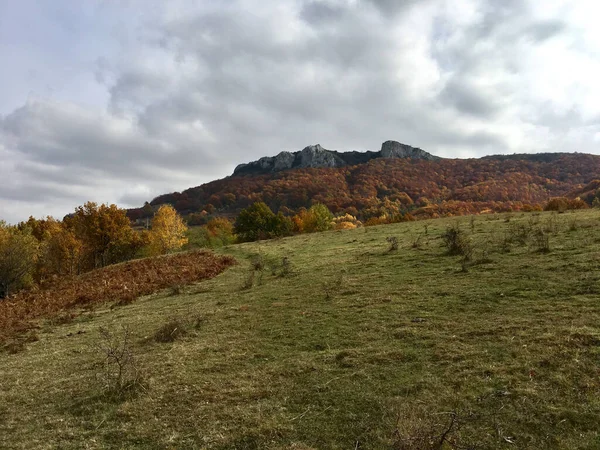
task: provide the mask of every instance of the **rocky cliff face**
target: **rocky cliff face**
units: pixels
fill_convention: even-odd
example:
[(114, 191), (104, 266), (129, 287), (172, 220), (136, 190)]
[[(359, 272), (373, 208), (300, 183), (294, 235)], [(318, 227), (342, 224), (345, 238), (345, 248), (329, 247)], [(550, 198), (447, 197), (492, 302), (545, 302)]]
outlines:
[(379, 152), (339, 152), (324, 149), (321, 145), (311, 145), (298, 152), (290, 152), (284, 151), (273, 157), (263, 157), (256, 161), (245, 164), (240, 164), (234, 171), (234, 175), (269, 173), (298, 168), (310, 168), (337, 167), (360, 164), (376, 158), (406, 158), (430, 160), (441, 159), (420, 149), (394, 141), (385, 141)]
[(421, 149), (412, 147), (395, 141), (387, 141), (382, 144), (380, 153), (382, 158), (406, 158), (430, 160), (436, 160), (440, 158), (429, 153)]

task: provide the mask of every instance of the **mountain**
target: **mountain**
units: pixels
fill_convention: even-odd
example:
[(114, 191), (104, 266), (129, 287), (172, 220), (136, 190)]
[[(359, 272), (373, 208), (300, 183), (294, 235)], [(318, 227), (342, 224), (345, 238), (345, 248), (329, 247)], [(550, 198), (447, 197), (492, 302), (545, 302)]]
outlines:
[(284, 151), (273, 157), (264, 157), (250, 163), (238, 165), (235, 169), (233, 175), (251, 175), (278, 172), (284, 170), (303, 168), (328, 168), (350, 166), (366, 163), (377, 158), (403, 158), (420, 159), (432, 161), (440, 159), (439, 157), (432, 155), (421, 149), (417, 148), (394, 141), (387, 141), (382, 144), (381, 150), (377, 152), (368, 151), (364, 152), (342, 152), (327, 150), (318, 144), (309, 146), (300, 151), (294, 152)]
[(159, 196), (142, 208), (129, 210), (129, 216), (134, 220), (152, 216), (154, 210), (161, 204), (170, 203), (193, 224), (202, 224), (213, 215), (234, 216), (242, 209), (257, 201), (264, 201), (275, 211), (291, 214), (316, 202), (324, 203), (335, 213), (350, 213), (364, 220), (374, 217), (408, 213), (418, 217), (431, 217), (493, 211), (514, 211), (538, 209), (552, 197), (562, 196), (579, 197), (591, 205), (600, 186), (600, 156), (577, 153), (555, 153), (496, 155), (475, 159), (460, 159), (440, 158), (418, 148), (392, 141), (385, 141), (379, 152), (340, 152), (327, 150), (319, 145), (309, 146), (298, 152), (282, 152), (273, 157), (265, 157), (251, 163), (239, 165), (231, 176), (179, 192)]

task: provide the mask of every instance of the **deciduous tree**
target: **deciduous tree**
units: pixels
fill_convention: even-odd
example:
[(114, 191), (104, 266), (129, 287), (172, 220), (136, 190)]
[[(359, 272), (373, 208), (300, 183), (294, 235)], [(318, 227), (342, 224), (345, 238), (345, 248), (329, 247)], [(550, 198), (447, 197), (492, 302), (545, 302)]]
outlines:
[(166, 254), (179, 249), (188, 242), (186, 235), (187, 227), (183, 220), (172, 206), (168, 205), (162, 205), (157, 212), (152, 220), (151, 230), (149, 235), (151, 254)]
[(15, 227), (9, 227), (5, 223), (0, 221), (0, 298), (6, 297), (14, 290), (18, 289), (32, 282), (32, 278), (36, 265), (39, 249), (38, 242), (31, 232), (30, 228), (19, 229)]

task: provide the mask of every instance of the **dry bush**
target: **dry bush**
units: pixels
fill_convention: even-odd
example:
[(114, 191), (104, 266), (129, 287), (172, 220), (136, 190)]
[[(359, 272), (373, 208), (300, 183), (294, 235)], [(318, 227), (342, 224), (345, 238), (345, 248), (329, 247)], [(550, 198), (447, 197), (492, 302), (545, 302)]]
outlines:
[(189, 284), (216, 276), (235, 262), (234, 258), (227, 256), (217, 256), (207, 251), (197, 251), (132, 261), (89, 272), (79, 276), (60, 278), (43, 285), (39, 289), (20, 293), (0, 303), (0, 342), (33, 328), (35, 319), (46, 318), (51, 319), (71, 309), (90, 306), (109, 301), (126, 304), (141, 296), (150, 294), (172, 286)]
[(544, 221), (542, 228), (545, 233), (550, 233), (556, 235), (561, 231), (562, 225), (561, 221), (559, 219), (557, 214), (554, 213)]
[(247, 275), (242, 284), (241, 289), (242, 290), (246, 290), (250, 289), (254, 286), (255, 276), (255, 270), (250, 270)]
[(412, 247), (417, 249), (422, 248), (422, 242), (423, 234), (418, 234), (413, 240), (411, 245)]
[(532, 234), (532, 246), (535, 251), (541, 253), (546, 253), (550, 252), (550, 248), (549, 235), (545, 230), (541, 228), (537, 228)]
[(405, 415), (398, 417), (394, 434), (395, 439), (391, 447), (395, 450), (440, 450), (457, 448), (458, 440), (457, 432), (460, 424), (457, 413), (453, 411), (452, 412), (437, 414), (420, 414), (414, 411)]
[(253, 270), (258, 271), (263, 271), (265, 267), (265, 259), (262, 254), (256, 254), (258, 255), (253, 255), (250, 260)]
[(154, 341), (162, 343), (168, 343), (173, 342), (177, 339), (187, 334), (187, 325), (183, 319), (179, 318), (171, 318), (156, 331), (153, 336)]
[(444, 244), (448, 250), (448, 255), (461, 256), (468, 261), (472, 260), (473, 251), (473, 247), (470, 239), (463, 230), (462, 231), (457, 223), (448, 227), (441, 237)]
[(389, 246), (388, 252), (397, 251), (398, 249), (398, 241), (397, 237), (393, 236), (389, 236), (391, 237), (387, 237), (386, 240), (388, 242)]
[(169, 294), (170, 296), (174, 296), (181, 295), (183, 292), (183, 287), (182, 285), (177, 283), (169, 287)]
[(94, 347), (101, 359), (94, 367), (102, 370), (96, 373), (96, 377), (100, 382), (104, 392), (108, 397), (121, 398), (135, 393), (140, 389), (146, 389), (141, 372), (138, 367), (133, 350), (132, 337), (132, 333), (128, 327), (124, 327), (118, 332), (114, 332), (101, 328), (99, 331), (99, 338)]
[(531, 226), (521, 223), (510, 223), (508, 227), (508, 238), (511, 243), (519, 245), (526, 245), (527, 241), (532, 230)]
[(577, 217), (571, 217), (570, 219), (569, 217), (568, 223), (569, 231), (575, 231), (580, 228), (580, 225), (577, 219)]
[(288, 257), (283, 257), (282, 259), (281, 266), (280, 270), (278, 274), (281, 277), (286, 277), (292, 274), (293, 272), (293, 267), (291, 261)]

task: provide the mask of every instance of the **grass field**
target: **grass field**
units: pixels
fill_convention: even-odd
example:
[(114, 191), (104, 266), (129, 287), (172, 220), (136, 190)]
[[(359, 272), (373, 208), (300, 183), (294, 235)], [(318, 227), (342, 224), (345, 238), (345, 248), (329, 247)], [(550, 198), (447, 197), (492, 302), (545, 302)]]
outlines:
[[(215, 278), (178, 291), (152, 295), (125, 306), (99, 308), (63, 325), (46, 323), (39, 332), (39, 339), (17, 355), (0, 354), (0, 448), (59, 448), (356, 449), (499, 448), (544, 449), (600, 449), (600, 211), (590, 210), (564, 214), (536, 213), (476, 216), (408, 223), (299, 236), (271, 241), (230, 246), (220, 250), (241, 262)], [(135, 357), (141, 379), (132, 389), (108, 388), (105, 361), (107, 342), (105, 329), (118, 340), (126, 328), (131, 334), (128, 348)], [(472, 239), (472, 261), (447, 255), (440, 235), (456, 223)], [(390, 252), (387, 237), (397, 237), (398, 249)]]

